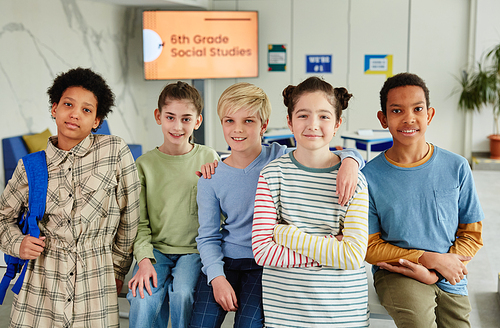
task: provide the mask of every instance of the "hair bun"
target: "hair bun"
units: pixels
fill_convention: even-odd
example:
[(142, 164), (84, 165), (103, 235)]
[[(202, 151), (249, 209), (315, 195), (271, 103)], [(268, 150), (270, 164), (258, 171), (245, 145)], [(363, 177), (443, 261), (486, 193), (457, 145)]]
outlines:
[(297, 86), (289, 85), (288, 85), (282, 92), (284, 104), (287, 108), (291, 105), (292, 99), (292, 94), (296, 87)]
[(334, 89), (335, 97), (337, 100), (339, 105), (341, 106), (342, 110), (344, 110), (348, 107), (348, 103), (351, 98), (352, 98), (352, 94), (350, 94), (346, 88), (342, 87), (338, 87)]

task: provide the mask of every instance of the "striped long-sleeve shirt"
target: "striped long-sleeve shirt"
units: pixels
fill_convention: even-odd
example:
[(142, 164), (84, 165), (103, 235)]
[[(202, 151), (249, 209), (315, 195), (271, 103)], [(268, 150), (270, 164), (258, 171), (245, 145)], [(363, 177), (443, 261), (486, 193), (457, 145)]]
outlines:
[[(254, 216), (252, 239), (252, 246), (257, 264), (264, 265), (286, 267), (303, 267), (323, 265), (343, 269), (357, 269), (362, 266), (366, 253), (368, 238), (368, 193), (366, 181), (361, 173), (356, 193), (349, 203), (347, 208), (338, 205), (336, 200), (335, 189), (327, 189), (330, 181), (336, 178), (336, 172), (329, 172), (322, 182), (312, 180), (313, 176), (308, 177), (301, 171), (296, 172), (296, 176), (291, 175), (294, 167), (281, 167), (276, 162), (273, 169), (272, 165), (260, 177), (257, 189)], [(340, 242), (333, 236), (339, 233), (343, 234), (343, 238)], [(283, 208), (283, 203), (288, 203), (294, 207), (288, 208)], [(317, 183), (317, 191), (308, 190)], [(280, 171), (278, 176), (271, 176), (276, 170)], [(296, 213), (301, 217), (297, 221)], [(279, 224), (280, 220), (287, 224)]]
[[(252, 247), (257, 263), (264, 266), (263, 281), (263, 297), (266, 325), (270, 327), (288, 327), (300, 322), (301, 326), (348, 327), (364, 327), (368, 325), (367, 293), (366, 273), (363, 264), (368, 242), (368, 188), (364, 177), (360, 172), (355, 194), (347, 206), (340, 206), (335, 192), (338, 166), (325, 169), (313, 169), (302, 166), (291, 155), (287, 154), (269, 164), (261, 173), (256, 195), (252, 239)], [(336, 237), (337, 233), (344, 235), (340, 242)]]

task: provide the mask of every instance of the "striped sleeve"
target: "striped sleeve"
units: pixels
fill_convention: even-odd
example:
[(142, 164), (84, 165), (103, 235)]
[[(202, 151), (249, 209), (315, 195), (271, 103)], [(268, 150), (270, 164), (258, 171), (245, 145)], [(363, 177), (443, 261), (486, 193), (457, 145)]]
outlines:
[(338, 241), (335, 237), (314, 236), (303, 232), (295, 226), (279, 224), (274, 227), (274, 237), (277, 244), (284, 246), (298, 253), (313, 259), (321, 265), (329, 266), (340, 269), (358, 269), (362, 266), (366, 253), (368, 241), (368, 190), (366, 184), (353, 198), (347, 209), (344, 221), (343, 236), (342, 240)]
[(268, 184), (263, 176), (261, 175), (258, 183), (255, 201), (254, 216), (252, 230), (252, 248), (255, 260), (260, 266), (293, 267), (305, 267), (318, 266), (318, 263), (310, 259), (283, 246), (276, 244), (273, 240), (273, 231), (277, 223), (277, 213)]

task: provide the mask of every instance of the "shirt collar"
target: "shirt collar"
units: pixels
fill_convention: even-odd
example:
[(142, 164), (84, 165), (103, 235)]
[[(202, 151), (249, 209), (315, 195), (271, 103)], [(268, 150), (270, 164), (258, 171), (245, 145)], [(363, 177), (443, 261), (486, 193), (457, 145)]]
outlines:
[(51, 136), (49, 139), (47, 144), (46, 155), (50, 162), (58, 165), (70, 155), (74, 155), (79, 157), (83, 157), (86, 153), (87, 154), (90, 148), (94, 143), (95, 136), (91, 133), (79, 143), (71, 149), (67, 151), (62, 150), (57, 147), (57, 136)]
[(420, 160), (414, 163), (406, 164), (399, 163), (392, 160), (388, 157), (387, 156), (385, 152), (384, 153), (386, 160), (390, 163), (396, 166), (406, 168), (411, 168), (419, 166), (429, 161), (431, 158), (434, 152), (434, 145), (430, 143), (427, 143), (429, 147), (429, 149), (426, 155)]

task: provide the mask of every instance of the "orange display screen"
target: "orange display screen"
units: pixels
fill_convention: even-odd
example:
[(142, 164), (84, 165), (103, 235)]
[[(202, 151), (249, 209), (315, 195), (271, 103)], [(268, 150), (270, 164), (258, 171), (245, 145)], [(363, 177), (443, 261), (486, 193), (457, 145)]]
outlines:
[(143, 11), (143, 52), (145, 80), (180, 79), (231, 78), (242, 77), (258, 77), (258, 12), (232, 11)]

